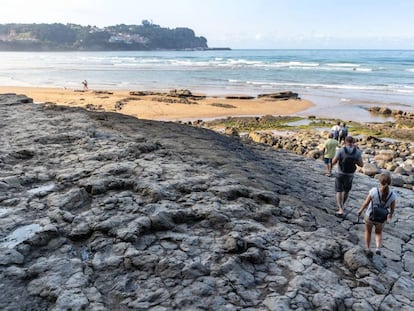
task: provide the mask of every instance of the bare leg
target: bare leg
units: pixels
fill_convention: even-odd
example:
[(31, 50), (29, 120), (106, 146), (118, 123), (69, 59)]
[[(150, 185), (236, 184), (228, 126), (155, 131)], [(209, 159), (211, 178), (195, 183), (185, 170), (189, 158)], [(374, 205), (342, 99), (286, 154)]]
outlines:
[(376, 226), (375, 228), (375, 232), (376, 248), (379, 249), (380, 249), (382, 244), (382, 227), (380, 226)]
[(347, 200), (349, 196), (349, 192), (344, 192), (343, 197), (343, 205), (344, 207), (345, 203)]
[(339, 214), (343, 213), (343, 208), (344, 196), (344, 192), (336, 192), (336, 199), (338, 208), (338, 212)]
[(365, 224), (365, 246), (368, 251), (370, 249), (371, 235), (373, 225), (371, 224)]

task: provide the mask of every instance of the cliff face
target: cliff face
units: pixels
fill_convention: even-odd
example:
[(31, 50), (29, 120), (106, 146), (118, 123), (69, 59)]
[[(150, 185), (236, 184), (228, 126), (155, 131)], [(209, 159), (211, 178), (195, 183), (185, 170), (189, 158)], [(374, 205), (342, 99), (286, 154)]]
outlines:
[(205, 130), (179, 124), (140, 120), (120, 114), (93, 112), (80, 109), (34, 104), (24, 96), (0, 95), (0, 102), (0, 169), (0, 310), (254, 310), (361, 310), (378, 309), (409, 310), (414, 294), (413, 191), (402, 189), (395, 190), (399, 196), (395, 220), (385, 228), (383, 254), (369, 259), (363, 252), (363, 225), (357, 222), (356, 211), (375, 180), (363, 175), (356, 175), (344, 221), (335, 217), (334, 179), (326, 177), (323, 163), (260, 145), (246, 143)]

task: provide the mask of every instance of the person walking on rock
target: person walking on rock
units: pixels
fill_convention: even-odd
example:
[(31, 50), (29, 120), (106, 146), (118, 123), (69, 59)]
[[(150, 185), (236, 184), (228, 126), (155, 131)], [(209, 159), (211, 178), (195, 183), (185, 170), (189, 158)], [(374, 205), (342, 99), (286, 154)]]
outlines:
[(323, 153), (323, 160), (327, 167), (327, 172), (326, 176), (330, 177), (332, 174), (332, 160), (335, 156), (336, 148), (338, 145), (338, 141), (333, 138), (333, 133), (329, 133), (328, 138), (325, 142), (324, 144)]
[(351, 136), (347, 136), (345, 139), (345, 147), (338, 149), (334, 158), (332, 161), (332, 165), (338, 164), (338, 172), (336, 176), (335, 183), (336, 199), (338, 210), (336, 213), (336, 216), (341, 217), (343, 216), (344, 206), (345, 203), (348, 198), (350, 190), (351, 190), (354, 176), (354, 172), (356, 171), (356, 165), (363, 167), (362, 153), (357, 146), (354, 145), (354, 138)]
[(343, 124), (340, 130), (339, 135), (339, 143), (341, 143), (345, 141), (346, 136), (348, 136), (348, 126), (347, 128), (346, 123), (343, 123)]
[(341, 129), (340, 122), (336, 122), (338, 123), (331, 128), (332, 135), (333, 133), (333, 138), (338, 141), (339, 139), (339, 134)]
[[(381, 255), (382, 236), (382, 232), (386, 221), (388, 224), (391, 220), (394, 213), (396, 202), (396, 196), (394, 192), (390, 190), (391, 178), (389, 174), (381, 174), (379, 178), (380, 185), (371, 189), (368, 194), (357, 213), (358, 217), (366, 210), (364, 217), (365, 225), (365, 249), (368, 255), (372, 257), (372, 253), (370, 249), (372, 228), (375, 227), (376, 255)], [(371, 215), (373, 211), (374, 204), (382, 204), (387, 209), (388, 213), (384, 221), (379, 220), (375, 221)]]

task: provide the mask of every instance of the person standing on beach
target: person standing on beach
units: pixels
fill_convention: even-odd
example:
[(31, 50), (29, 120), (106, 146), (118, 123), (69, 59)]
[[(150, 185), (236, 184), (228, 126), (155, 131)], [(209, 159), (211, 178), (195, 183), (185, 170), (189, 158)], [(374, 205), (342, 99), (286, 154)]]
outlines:
[(381, 254), (382, 237), (382, 233), (385, 223), (385, 221), (382, 222), (370, 220), (370, 216), (375, 202), (384, 204), (385, 208), (389, 209), (389, 212), (387, 216), (386, 221), (388, 223), (390, 222), (393, 216), (395, 208), (396, 202), (396, 196), (394, 192), (390, 190), (389, 186), (391, 185), (391, 179), (390, 175), (386, 174), (381, 174), (379, 178), (380, 185), (371, 189), (368, 194), (357, 213), (358, 217), (359, 217), (367, 207), (364, 217), (365, 225), (365, 250), (368, 256), (372, 256), (372, 253), (370, 249), (372, 228), (375, 227), (376, 254), (379, 255)]
[(85, 90), (88, 90), (88, 84), (87, 80), (83, 80), (82, 82), (84, 91)]
[(362, 153), (357, 146), (354, 145), (354, 138), (351, 136), (347, 136), (345, 139), (345, 147), (338, 149), (334, 158), (332, 161), (332, 165), (338, 164), (338, 173), (335, 180), (336, 201), (337, 203), (338, 211), (336, 212), (336, 216), (341, 217), (343, 216), (344, 206), (345, 203), (348, 198), (350, 190), (351, 190), (354, 176), (354, 172), (356, 171), (356, 165), (363, 167)]
[(338, 145), (338, 141), (334, 139), (333, 138), (333, 133), (329, 133), (328, 138), (325, 142), (324, 144), (323, 153), (323, 160), (327, 167), (327, 172), (326, 176), (330, 177), (332, 174), (332, 160), (335, 156), (336, 148)]

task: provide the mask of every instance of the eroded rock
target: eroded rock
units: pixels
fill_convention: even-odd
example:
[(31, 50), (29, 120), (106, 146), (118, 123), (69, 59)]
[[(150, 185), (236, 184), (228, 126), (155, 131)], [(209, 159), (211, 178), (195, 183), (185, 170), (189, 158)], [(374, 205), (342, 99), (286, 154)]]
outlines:
[[(12, 95), (0, 95), (0, 119), (3, 133), (0, 138), (0, 309), (11, 310), (255, 310), (327, 309), (332, 310), (409, 309), (413, 302), (412, 285), (414, 244), (412, 240), (414, 193), (409, 189), (398, 188), (398, 202), (393, 222), (385, 226), (383, 254), (370, 259), (363, 253), (363, 226), (357, 222), (356, 212), (375, 180), (357, 172), (343, 221), (336, 218), (333, 179), (325, 176), (324, 162), (232, 137), (226, 137), (210, 131), (181, 124), (140, 120), (123, 115), (50, 105), (35, 105), (29, 99)], [(301, 154), (306, 145), (293, 140), (289, 142)], [(394, 153), (402, 158), (403, 149), (399, 147)], [(20, 229), (27, 233), (11, 239)], [(400, 175), (403, 183), (411, 175)], [(281, 141), (274, 139), (273, 145), (282, 145)], [(369, 155), (376, 154), (373, 146)]]

